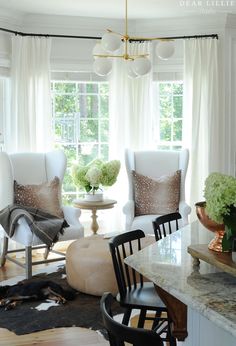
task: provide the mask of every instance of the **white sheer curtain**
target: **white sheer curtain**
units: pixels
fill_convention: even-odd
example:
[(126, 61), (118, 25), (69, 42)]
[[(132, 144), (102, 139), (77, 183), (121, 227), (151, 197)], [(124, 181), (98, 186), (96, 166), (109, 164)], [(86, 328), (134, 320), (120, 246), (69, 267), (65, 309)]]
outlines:
[(221, 131), (223, 118), (219, 106), (219, 73), (218, 40), (209, 38), (211, 39), (203, 39), (185, 40), (184, 47), (184, 110), (185, 122), (184, 137), (186, 140), (185, 145), (190, 148), (190, 159), (188, 181), (190, 188), (188, 192), (191, 206), (193, 207), (195, 202), (203, 200), (203, 196), (204, 182), (209, 173), (222, 170), (221, 163), (221, 159), (224, 146), (224, 138)]
[(50, 88), (50, 61), (51, 39), (42, 37), (31, 37), (13, 36), (12, 41), (12, 67), (11, 71), (12, 91), (12, 101), (11, 120), (8, 127), (8, 132), (6, 135), (6, 150), (11, 152), (22, 151), (44, 151), (50, 149), (52, 142), (52, 134), (51, 132), (52, 126)]
[[(137, 150), (147, 148), (151, 146), (152, 138), (152, 86), (151, 88), (152, 76), (151, 72), (145, 76), (133, 79), (128, 76), (127, 71), (127, 65), (128, 63), (125, 59), (114, 59), (112, 73), (110, 79), (110, 135), (110, 157), (118, 157), (121, 161), (124, 156), (124, 149), (127, 147)], [(151, 54), (151, 45), (148, 41), (144, 43), (131, 43), (129, 52), (131, 55), (148, 53)]]
[[(121, 162), (121, 171), (119, 175), (117, 183), (113, 187), (108, 190), (110, 196), (118, 200), (118, 207), (119, 221), (122, 219), (122, 214), (121, 209), (127, 200), (128, 194), (127, 180), (124, 162), (124, 152), (126, 147), (135, 150), (150, 149), (152, 142), (152, 125), (153, 121), (152, 116), (152, 74), (133, 79), (128, 76), (127, 71), (127, 61), (118, 58), (114, 59), (112, 73), (110, 79), (110, 100), (109, 104), (110, 114), (110, 140), (109, 147), (111, 159), (119, 159)], [(129, 54), (142, 54), (147, 53), (151, 54), (151, 42), (143, 43), (132, 43), (129, 48)], [(116, 227), (122, 227), (120, 222), (118, 222)]]

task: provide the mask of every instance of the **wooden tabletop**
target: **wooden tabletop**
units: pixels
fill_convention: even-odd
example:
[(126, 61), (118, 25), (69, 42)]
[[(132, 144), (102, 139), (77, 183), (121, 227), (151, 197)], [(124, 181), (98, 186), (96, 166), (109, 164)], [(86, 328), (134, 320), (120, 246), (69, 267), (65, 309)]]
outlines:
[(87, 209), (89, 210), (94, 208), (98, 210), (99, 209), (108, 209), (113, 208), (117, 201), (112, 199), (105, 199), (102, 201), (97, 201), (93, 202), (91, 201), (87, 201), (83, 199), (78, 199), (74, 201), (74, 206), (79, 208), (82, 209)]

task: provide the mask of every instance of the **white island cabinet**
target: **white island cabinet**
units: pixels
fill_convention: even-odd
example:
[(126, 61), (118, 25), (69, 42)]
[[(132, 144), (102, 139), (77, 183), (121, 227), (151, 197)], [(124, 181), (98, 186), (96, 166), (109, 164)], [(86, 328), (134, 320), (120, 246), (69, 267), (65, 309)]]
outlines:
[[(126, 258), (125, 262), (142, 274), (154, 283), (158, 293), (166, 304), (173, 320), (173, 332), (179, 341), (177, 345), (192, 346), (236, 346), (236, 277), (221, 270), (217, 269), (214, 265), (201, 261), (199, 266), (193, 266), (193, 260), (191, 256), (188, 252), (188, 246), (198, 244), (207, 244), (214, 234), (208, 231), (197, 221), (184, 227), (180, 230)], [(232, 264), (236, 270), (236, 264)], [(216, 258), (218, 254), (213, 254)]]

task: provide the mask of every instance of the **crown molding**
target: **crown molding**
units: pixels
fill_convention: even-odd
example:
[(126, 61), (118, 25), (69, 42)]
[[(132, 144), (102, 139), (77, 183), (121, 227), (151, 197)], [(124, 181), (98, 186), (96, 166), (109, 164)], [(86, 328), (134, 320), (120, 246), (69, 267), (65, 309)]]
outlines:
[(195, 16), (187, 17), (183, 17), (163, 19), (151, 19), (147, 21), (143, 20), (137, 20), (136, 23), (135, 30), (137, 34), (143, 33), (143, 34), (155, 37), (156, 36), (165, 36), (190, 35), (201, 34), (216, 33), (220, 34), (223, 33), (226, 25), (227, 15), (225, 14), (216, 14), (212, 15), (208, 14), (208, 15)]

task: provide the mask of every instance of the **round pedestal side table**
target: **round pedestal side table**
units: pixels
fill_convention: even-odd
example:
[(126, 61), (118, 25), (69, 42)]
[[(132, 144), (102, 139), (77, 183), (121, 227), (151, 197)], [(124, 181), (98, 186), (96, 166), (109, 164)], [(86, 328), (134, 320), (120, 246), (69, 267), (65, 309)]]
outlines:
[(99, 226), (97, 220), (97, 210), (112, 209), (117, 202), (116, 200), (109, 199), (105, 199), (102, 201), (90, 202), (92, 201), (86, 201), (83, 199), (79, 199), (74, 201), (74, 206), (79, 208), (83, 210), (91, 210), (92, 212), (91, 219), (92, 217), (91, 230), (92, 230), (94, 234), (96, 234), (99, 228)]

